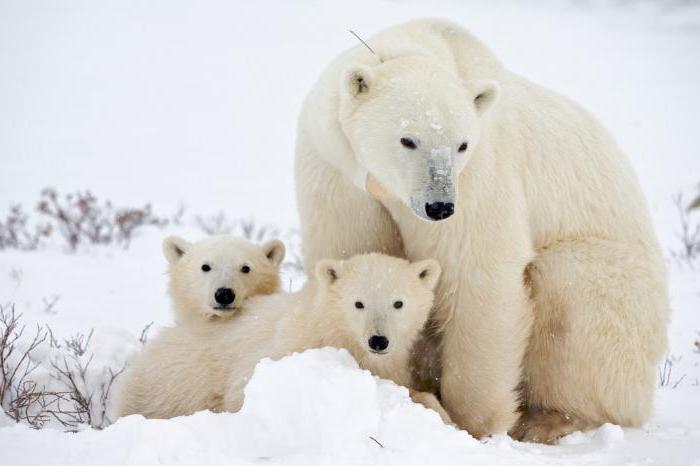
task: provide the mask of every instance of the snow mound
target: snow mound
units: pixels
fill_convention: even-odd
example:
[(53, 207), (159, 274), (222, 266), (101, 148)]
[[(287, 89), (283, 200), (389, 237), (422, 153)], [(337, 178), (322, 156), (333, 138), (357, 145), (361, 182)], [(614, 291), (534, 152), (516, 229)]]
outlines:
[[(241, 412), (216, 414), (207, 412), (169, 420), (147, 420), (140, 416), (124, 417), (102, 432), (88, 429), (75, 434), (64, 433), (51, 429), (35, 431), (32, 436), (26, 436), (27, 426), (19, 425), (0, 429), (0, 438), (14, 446), (9, 454), (8, 465), (20, 460), (51, 465), (55, 458), (64, 457), (56, 450), (68, 450), (71, 457), (93, 461), (99, 457), (99, 464), (229, 464), (233, 459), (243, 463), (275, 459), (274, 464), (306, 464), (310, 461), (338, 464), (356, 464), (361, 461), (370, 461), (380, 456), (403, 463), (408, 459), (427, 461), (437, 447), (453, 453), (456, 445), (466, 452), (481, 444), (466, 433), (444, 425), (437, 414), (411, 401), (405, 388), (373, 376), (361, 368), (346, 350), (324, 348), (290, 356), (278, 361), (264, 360), (259, 363), (245, 391), (246, 399)], [(41, 442), (47, 448), (37, 449), (21, 443)]]
[(344, 349), (324, 348), (293, 355), (277, 361), (266, 359), (259, 363), (246, 389), (244, 406), (229, 426), (229, 438), (225, 441), (237, 444), (236, 451), (247, 458), (297, 458), (302, 462), (310, 457), (331, 459), (344, 458), (349, 464), (369, 460), (383, 450), (404, 452), (409, 448), (416, 454), (430, 454), (432, 450), (445, 442), (459, 444), (469, 448), (480, 444), (468, 435), (444, 424), (436, 413), (412, 402), (406, 388), (373, 376), (368, 371), (360, 369), (350, 354)]
[(364, 443), (371, 436), (376, 436), (381, 416), (378, 384), (368, 371), (360, 371), (356, 362), (346, 351), (328, 348), (307, 352), (276, 362), (267, 358), (259, 363), (251, 380), (245, 390), (245, 403), (240, 414), (255, 426), (255, 432), (262, 434), (265, 441), (275, 445), (275, 452), (261, 452), (265, 454), (284, 454), (315, 447), (320, 444), (331, 450), (342, 447), (341, 443)]
[[(33, 430), (22, 423), (0, 428), (0, 446), (4, 464), (138, 465), (147, 464), (178, 465), (192, 464), (219, 465), (264, 463), (277, 465), (344, 464), (422, 465), (427, 464), (461, 465), (466, 464), (500, 465), (516, 464), (618, 464), (624, 460), (650, 457), (670, 440), (666, 437), (641, 448), (641, 438), (634, 442), (636, 447), (620, 448), (625, 433), (617, 426), (607, 425), (587, 434), (573, 434), (559, 447), (525, 444), (513, 441), (504, 434), (481, 443), (467, 434), (444, 424), (436, 413), (412, 402), (406, 388), (375, 377), (360, 368), (347, 351), (325, 348), (292, 355), (277, 361), (266, 359), (259, 363), (246, 389), (246, 400), (240, 413), (222, 413), (200, 412), (190, 416), (166, 420), (147, 420), (140, 416), (127, 416), (102, 431), (86, 428), (76, 433), (65, 433), (56, 429)], [(681, 447), (679, 458), (685, 458), (699, 436), (686, 433), (669, 447)]]

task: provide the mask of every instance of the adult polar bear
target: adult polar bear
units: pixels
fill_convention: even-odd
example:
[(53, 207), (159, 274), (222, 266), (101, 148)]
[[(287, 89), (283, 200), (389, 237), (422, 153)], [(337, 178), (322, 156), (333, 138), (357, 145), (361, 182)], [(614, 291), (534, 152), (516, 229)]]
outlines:
[[(377, 251), (413, 259), (438, 258), (444, 270), (433, 315), (442, 330), (442, 401), (454, 420), (476, 436), (511, 430), (518, 438), (551, 442), (564, 433), (608, 422), (637, 427), (650, 415), (655, 381), (655, 367), (665, 349), (668, 311), (665, 270), (643, 197), (631, 168), (610, 136), (590, 115), (568, 99), (529, 82), (505, 69), (488, 49), (460, 27), (442, 20), (416, 20), (386, 30), (367, 40), (374, 53), (361, 44), (339, 56), (321, 76), (304, 103), (299, 122), (295, 171), (306, 267), (311, 272), (317, 259)], [(526, 409), (518, 423), (521, 401)]]

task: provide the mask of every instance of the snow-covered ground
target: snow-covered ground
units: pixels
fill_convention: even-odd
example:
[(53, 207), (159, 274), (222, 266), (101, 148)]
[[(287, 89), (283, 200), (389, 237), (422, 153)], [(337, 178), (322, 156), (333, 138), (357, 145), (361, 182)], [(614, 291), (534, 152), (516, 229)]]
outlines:
[[(297, 240), (291, 232), (297, 225), (292, 172), (295, 120), (301, 100), (324, 65), (341, 50), (357, 43), (347, 28), (365, 36), (400, 21), (421, 16), (447, 17), (462, 23), (487, 43), (512, 70), (576, 99), (604, 122), (629, 156), (641, 180), (668, 261), (673, 315), (669, 330), (672, 367), (667, 385), (658, 390), (655, 416), (642, 430), (605, 426), (595, 432), (571, 435), (555, 447), (518, 443), (501, 436), (482, 443), (441, 424), (436, 416), (409, 401), (404, 390), (360, 371), (343, 351), (319, 350), (260, 365), (250, 385), (243, 411), (237, 414), (203, 414), (167, 421), (147, 421), (133, 416), (104, 429), (67, 434), (53, 427), (37, 431), (19, 424), (0, 428), (0, 464), (228, 464), (232, 463), (305, 464), (315, 463), (446, 464), (700, 464), (700, 355), (694, 347), (700, 328), (700, 272), (671, 258), (679, 248), (679, 216), (671, 197), (682, 190), (688, 199), (700, 177), (700, 146), (695, 140), (700, 114), (700, 6), (678, 1), (654, 2), (562, 2), (358, 1), (347, 2), (107, 1), (0, 0), (0, 220), (15, 202), (31, 212), (42, 188), (52, 186), (63, 192), (87, 189), (120, 205), (138, 206), (151, 202), (159, 215), (173, 215), (180, 205), (187, 206), (182, 225), (142, 229), (127, 250), (120, 246), (86, 246), (70, 254), (55, 236), (38, 251), (0, 250), (0, 304), (13, 303), (27, 325), (48, 324), (59, 339), (96, 328), (90, 344), (90, 377), (99, 378), (104, 367), (117, 368), (139, 349), (140, 330), (152, 320), (158, 326), (170, 324), (160, 243), (165, 234), (178, 233), (194, 239), (204, 235), (192, 218), (224, 211), (229, 219), (242, 218), (279, 228), (289, 243)], [(49, 377), (55, 349), (37, 354), (38, 378)], [(284, 273), (292, 288), (304, 279), (290, 266)]]

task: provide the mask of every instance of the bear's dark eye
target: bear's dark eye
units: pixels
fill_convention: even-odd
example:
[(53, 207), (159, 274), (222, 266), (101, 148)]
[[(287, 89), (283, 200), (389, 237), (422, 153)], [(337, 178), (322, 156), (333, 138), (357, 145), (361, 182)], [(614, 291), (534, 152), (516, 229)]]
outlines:
[(413, 139), (405, 137), (400, 138), (400, 143), (405, 147), (410, 149), (414, 149), (418, 148), (416, 143)]
[(211, 269), (211, 268), (208, 264), (204, 264), (201, 266), (201, 270), (205, 272), (209, 272)]
[(463, 152), (467, 150), (468, 144), (467, 142), (463, 142), (458, 148), (458, 152)]
[(251, 268), (247, 265), (245, 265), (241, 267), (240, 271), (245, 274), (249, 273), (251, 270)]
[(403, 302), (399, 300), (400, 301), (396, 301), (393, 303), (393, 307), (396, 309), (399, 309), (403, 307)]
[(356, 301), (354, 304), (356, 309), (364, 309), (364, 304), (360, 301)]

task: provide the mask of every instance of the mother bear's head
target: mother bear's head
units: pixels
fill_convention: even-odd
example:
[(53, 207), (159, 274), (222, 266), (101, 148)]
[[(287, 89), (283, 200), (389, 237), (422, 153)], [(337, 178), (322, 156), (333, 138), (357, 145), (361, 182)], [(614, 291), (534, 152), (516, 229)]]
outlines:
[(388, 60), (373, 67), (359, 65), (351, 68), (343, 74), (340, 92), (340, 123), (359, 164), (377, 180), (389, 193), (402, 201), (422, 220), (437, 221), (450, 217), (454, 212), (458, 177), (478, 143), (481, 119), (498, 99), (499, 87), (494, 81), (486, 80), (463, 81), (452, 71), (433, 58), (422, 56), (409, 56)]

